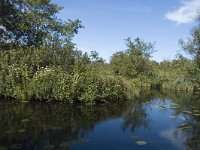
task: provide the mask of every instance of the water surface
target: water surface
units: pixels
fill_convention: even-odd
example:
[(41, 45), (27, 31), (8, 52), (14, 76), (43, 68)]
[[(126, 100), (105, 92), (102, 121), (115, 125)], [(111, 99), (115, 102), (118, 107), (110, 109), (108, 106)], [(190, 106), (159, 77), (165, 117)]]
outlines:
[(44, 103), (17, 103), (4, 101), (0, 102), (0, 150), (16, 149), (35, 150), (46, 150), (44, 149), (53, 150), (136, 150), (200, 150), (200, 97), (181, 93), (165, 92), (145, 91), (139, 99), (126, 102), (111, 103), (94, 106), (75, 105)]

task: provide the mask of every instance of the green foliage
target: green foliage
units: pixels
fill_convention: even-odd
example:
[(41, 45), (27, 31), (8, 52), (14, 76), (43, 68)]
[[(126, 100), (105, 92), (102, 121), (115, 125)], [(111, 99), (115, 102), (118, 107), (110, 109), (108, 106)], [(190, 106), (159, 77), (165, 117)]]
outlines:
[(70, 20), (67, 22), (63, 22), (56, 17), (56, 15), (62, 8), (48, 0), (1, 0), (0, 7), (0, 37), (1, 35), (0, 44), (0, 49), (5, 50), (14, 48), (27, 47), (42, 47), (47, 44), (51, 44), (57, 41), (62, 42), (61, 44), (63, 45), (69, 42), (75, 33), (77, 33), (79, 28), (82, 27), (79, 20), (72, 21)]
[(152, 64), (150, 59), (151, 55), (154, 51), (154, 44), (152, 43), (147, 43), (143, 42), (140, 38), (137, 38), (132, 42), (130, 38), (129, 38), (125, 41), (127, 41), (127, 45), (128, 49), (125, 51), (118, 52), (113, 55), (111, 59), (111, 65), (113, 69), (115, 74), (119, 76), (123, 76), (129, 79), (133, 79), (137, 82), (135, 83), (138, 87), (140, 83), (140, 86), (149, 86), (152, 74), (153, 74), (152, 69)]
[(193, 62), (181, 56), (181, 57), (178, 58), (172, 61), (164, 61), (160, 64), (159, 68), (158, 73), (161, 74), (162, 84), (163, 88), (173, 89), (176, 90), (180, 90), (189, 91), (193, 90), (193, 86), (194, 86), (191, 79), (188, 71), (191, 66), (193, 66)]
[(135, 65), (134, 65), (132, 60), (131, 57), (124, 52), (118, 52), (114, 54), (113, 55), (111, 59), (111, 65), (113, 70), (116, 75), (123, 76), (128, 78), (132, 78), (136, 76), (136, 70)]
[(180, 40), (180, 44), (181, 44), (183, 50), (186, 52), (192, 57), (193, 61), (189, 67), (187, 69), (188, 72), (187, 76), (192, 83), (197, 86), (200, 87), (200, 13), (198, 13), (197, 20), (197, 25), (192, 29), (191, 34), (191, 38), (187, 38), (189, 39), (186, 41)]
[(191, 55), (197, 64), (200, 69), (200, 13), (197, 20), (198, 25), (197, 23), (197, 27), (196, 25), (191, 32), (191, 36), (193, 36), (186, 41), (180, 40), (180, 44), (181, 44), (183, 50)]
[(140, 57), (150, 58), (153, 52), (155, 52), (154, 47), (154, 43), (146, 42), (142, 41), (138, 36), (134, 41), (131, 41), (131, 38), (126, 39), (127, 44), (126, 42), (128, 48), (126, 52), (131, 54), (132, 55), (136, 56), (137, 57), (135, 58)]
[[(93, 103), (103, 101), (114, 101), (128, 99), (132, 98), (133, 96), (137, 94), (134, 86), (130, 83), (121, 77), (117, 77), (105, 75), (102, 74), (101, 71), (102, 62), (92, 62), (86, 54), (82, 54), (67, 48), (62, 48), (61, 54), (56, 50), (56, 56), (52, 55), (53, 49), (35, 49), (27, 50), (21, 49), (16, 50), (4, 51), (0, 53), (2, 58), (3, 58), (0, 62), (0, 69), (1, 67), (0, 76), (0, 93), (6, 96), (16, 98), (16, 99), (25, 101), (30, 100), (52, 100), (68, 102), (80, 102)], [(68, 62), (62, 61), (62, 57), (69, 57)]]
[(198, 86), (200, 86), (200, 69), (197, 65), (196, 63), (192, 63), (194, 64), (190, 66), (187, 71), (188, 71), (188, 75), (187, 75), (190, 81), (194, 84)]

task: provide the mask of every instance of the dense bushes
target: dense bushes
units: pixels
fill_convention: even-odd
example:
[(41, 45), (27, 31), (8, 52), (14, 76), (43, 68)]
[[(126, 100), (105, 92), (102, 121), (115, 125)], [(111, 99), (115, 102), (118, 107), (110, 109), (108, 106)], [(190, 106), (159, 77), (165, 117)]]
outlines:
[(1, 58), (0, 63), (0, 93), (2, 95), (24, 101), (33, 100), (71, 102), (69, 103), (80, 102), (90, 103), (112, 101), (129, 99), (139, 95), (139, 90), (141, 87), (168, 88), (178, 90), (193, 90), (194, 83), (193, 79), (197, 80), (194, 70), (196, 67), (190, 68), (193, 62), (187, 59), (178, 59), (171, 62), (169, 61), (164, 61), (159, 64), (142, 55), (136, 55), (134, 47), (128, 51), (114, 54), (110, 64), (106, 64), (94, 51), (90, 57), (87, 53), (83, 53), (74, 49), (73, 43), (69, 43), (63, 47), (57, 48), (60, 46), (49, 46), (42, 48), (15, 49), (7, 51), (1, 51), (0, 54)]
[[(14, 50), (0, 53), (2, 58), (0, 65), (1, 70), (0, 73), (0, 93), (8, 97), (12, 97), (21, 100), (27, 101), (28, 100), (54, 100), (66, 102), (75, 102), (73, 101), (92, 103), (99, 101), (112, 101), (119, 100), (130, 99), (134, 96), (137, 95), (137, 91), (133, 84), (122, 77), (113, 76), (107, 75), (102, 74), (100, 70), (101, 63), (95, 62), (91, 62), (91, 59), (84, 54), (79, 53), (77, 56), (74, 51), (70, 51), (75, 55), (73, 55), (68, 52), (71, 58), (71, 62), (69, 62), (70, 65), (66, 66), (66, 63), (59, 65), (60, 59), (55, 59), (52, 57), (46, 55), (50, 54), (53, 49), (45, 50), (47, 49), (32, 49), (28, 54), (28, 50), (24, 51), (23, 49), (21, 50)], [(63, 49), (63, 51), (67, 51), (69, 49)], [(57, 57), (62, 57), (58, 55), (60, 54), (56, 54)]]
[(193, 91), (193, 88), (195, 84), (192, 80), (191, 75), (189, 72), (189, 71), (194, 64), (194, 62), (190, 60), (183, 57), (176, 57), (178, 58), (172, 61), (166, 61), (166, 60), (161, 63), (160, 64), (157, 69), (157, 72), (160, 76), (160, 81), (159, 81), (162, 86), (162, 88), (167, 89), (177, 90), (188, 91)]

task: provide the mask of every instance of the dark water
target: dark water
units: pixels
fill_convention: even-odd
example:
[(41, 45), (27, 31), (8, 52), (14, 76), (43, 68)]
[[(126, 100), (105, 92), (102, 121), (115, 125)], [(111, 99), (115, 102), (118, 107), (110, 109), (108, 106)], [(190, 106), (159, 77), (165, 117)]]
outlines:
[(65, 104), (55, 104), (47, 103), (45, 104), (31, 103), (32, 104), (24, 103), (0, 102), (0, 150), (16, 149), (35, 150), (45, 149), (50, 150), (132, 150), (200, 150), (200, 115), (200, 97), (181, 93), (145, 91), (142, 95), (140, 99), (129, 102), (122, 102), (109, 104), (105, 104), (97, 106), (88, 106), (78, 105), (74, 106)]

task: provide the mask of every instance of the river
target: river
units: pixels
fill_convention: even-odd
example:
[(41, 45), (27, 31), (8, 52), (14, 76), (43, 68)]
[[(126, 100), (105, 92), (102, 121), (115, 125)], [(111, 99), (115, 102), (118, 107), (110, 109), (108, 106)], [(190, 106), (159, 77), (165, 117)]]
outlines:
[(18, 149), (31, 150), (115, 150), (200, 150), (200, 97), (188, 94), (184, 94), (180, 92), (174, 92), (170, 91), (166, 92), (150, 91), (143, 91), (140, 98), (129, 101), (123, 101), (115, 103), (109, 103), (90, 106), (91, 105), (74, 104), (72, 105), (60, 103), (40, 103), (36, 102), (26, 103), (18, 103), (6, 100), (1, 100), (0, 105), (0, 150)]

